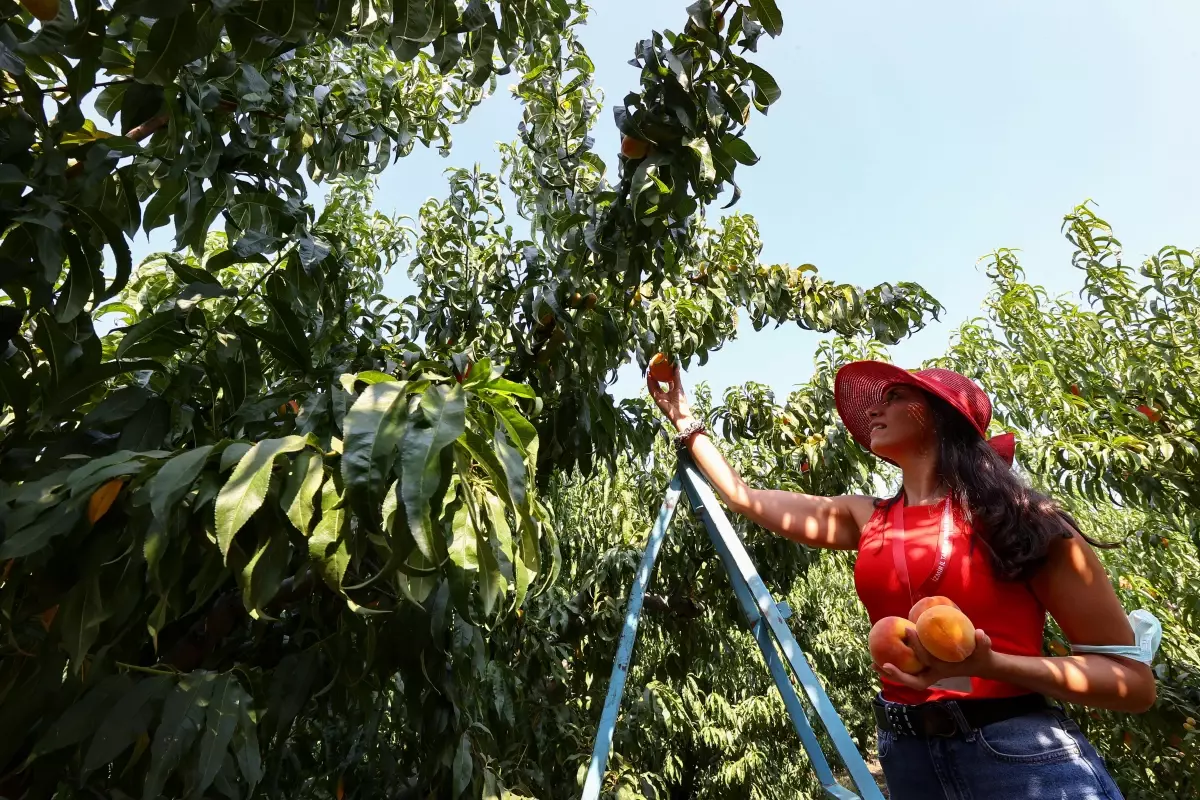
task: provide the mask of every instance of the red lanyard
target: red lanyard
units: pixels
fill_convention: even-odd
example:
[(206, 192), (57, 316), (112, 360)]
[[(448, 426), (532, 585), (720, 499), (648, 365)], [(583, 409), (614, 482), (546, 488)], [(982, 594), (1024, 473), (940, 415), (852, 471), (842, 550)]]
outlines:
[[(905, 505), (903, 496), (892, 506), (890, 523), (894, 566), (901, 582), (909, 594), (911, 604), (916, 602), (910, 582), (906, 551), (904, 513)], [(950, 536), (953, 525), (953, 517), (950, 499), (948, 496), (943, 502), (943, 510), (939, 535), (938, 556), (934, 569), (921, 588), (933, 587), (940, 581), (944, 574), (953, 547)]]

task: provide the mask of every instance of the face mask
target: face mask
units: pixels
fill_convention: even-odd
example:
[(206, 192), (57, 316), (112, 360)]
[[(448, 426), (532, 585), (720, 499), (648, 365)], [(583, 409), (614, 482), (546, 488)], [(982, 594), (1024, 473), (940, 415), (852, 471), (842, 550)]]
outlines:
[(1162, 636), (1161, 624), (1153, 614), (1143, 609), (1139, 609), (1129, 613), (1129, 620), (1134, 632), (1135, 644), (1127, 646), (1096, 646), (1072, 645), (1072, 651), (1076, 653), (1092, 653), (1122, 656), (1145, 663), (1150, 664), (1161, 642)]

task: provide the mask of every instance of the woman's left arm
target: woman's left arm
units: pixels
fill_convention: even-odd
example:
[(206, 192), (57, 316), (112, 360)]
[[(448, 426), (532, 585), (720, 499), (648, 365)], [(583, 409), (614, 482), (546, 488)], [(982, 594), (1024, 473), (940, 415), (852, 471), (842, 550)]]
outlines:
[[(1092, 548), (1080, 534), (1057, 540), (1051, 544), (1046, 563), (1031, 581), (1035, 593), (1071, 643), (1082, 645), (1133, 645), (1134, 637), (1127, 615), (1103, 566)], [(1059, 658), (1023, 659), (997, 653), (997, 668), (1002, 674), (1012, 673), (1011, 677), (997, 677), (1071, 703), (1141, 714), (1153, 705), (1156, 695), (1155, 677), (1149, 665), (1127, 658), (1098, 654), (1083, 654)], [(1008, 663), (1014, 661), (1047, 662), (1042, 665)]]
[[(877, 670), (889, 680), (921, 690), (946, 677), (970, 676), (1011, 683), (1065, 702), (1138, 714), (1152, 707), (1156, 694), (1154, 675), (1148, 665), (1125, 657), (1094, 654), (1053, 657), (1012, 655), (995, 652), (985, 632), (977, 631), (977, 650), (962, 663), (943, 662), (929, 655), (912, 632), (905, 640), (929, 668), (916, 675), (905, 675), (889, 664)], [(1046, 562), (1032, 581), (1034, 591), (1071, 643), (1085, 645), (1133, 645), (1133, 630), (1106, 573), (1091, 547), (1078, 535), (1054, 541)]]

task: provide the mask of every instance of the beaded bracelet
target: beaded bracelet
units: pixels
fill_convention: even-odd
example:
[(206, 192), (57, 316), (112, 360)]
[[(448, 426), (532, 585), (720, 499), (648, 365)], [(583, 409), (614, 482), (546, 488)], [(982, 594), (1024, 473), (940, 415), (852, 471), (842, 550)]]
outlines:
[(702, 432), (707, 432), (703, 422), (699, 420), (694, 420), (674, 437), (674, 440), (677, 450), (686, 450), (688, 440), (697, 433)]

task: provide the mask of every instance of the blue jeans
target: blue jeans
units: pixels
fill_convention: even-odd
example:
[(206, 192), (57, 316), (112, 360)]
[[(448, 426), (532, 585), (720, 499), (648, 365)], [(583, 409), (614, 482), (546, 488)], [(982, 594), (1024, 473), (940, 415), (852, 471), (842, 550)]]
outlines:
[[(990, 724), (953, 737), (916, 738), (878, 730), (878, 749), (891, 800), (989, 800), (993, 798), (1007, 800), (1121, 800), (1121, 794), (1096, 751), (1069, 717), (1055, 707), (1045, 711), (1029, 714)], [(953, 703), (949, 703), (955, 715), (960, 715)]]

